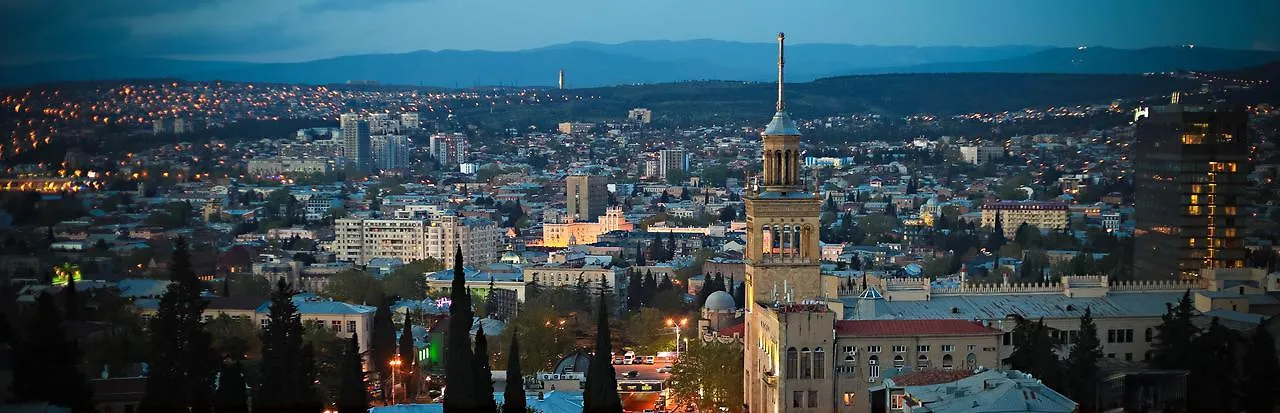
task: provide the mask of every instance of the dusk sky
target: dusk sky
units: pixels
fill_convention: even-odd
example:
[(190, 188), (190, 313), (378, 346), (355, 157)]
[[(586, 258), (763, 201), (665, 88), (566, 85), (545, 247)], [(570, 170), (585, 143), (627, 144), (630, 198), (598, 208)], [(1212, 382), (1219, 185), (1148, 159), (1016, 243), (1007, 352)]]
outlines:
[(451, 49), (519, 50), (572, 41), (615, 43), (633, 40), (679, 40), (704, 38), (751, 42), (770, 42), (777, 31), (786, 31), (791, 42), (884, 45), (952, 45), (981, 46), (1015, 44), (1061, 46), (1089, 45), (1128, 48), (1186, 44), (1241, 49), (1280, 49), (1280, 30), (1274, 26), (1280, 15), (1280, 0), (1204, 1), (1168, 0), (984, 1), (738, 0), (657, 0), (635, 1), (593, 0), (369, 0), (0, 0), (0, 62), (13, 63), (48, 59), (110, 55), (265, 61), (295, 61), (355, 54)]

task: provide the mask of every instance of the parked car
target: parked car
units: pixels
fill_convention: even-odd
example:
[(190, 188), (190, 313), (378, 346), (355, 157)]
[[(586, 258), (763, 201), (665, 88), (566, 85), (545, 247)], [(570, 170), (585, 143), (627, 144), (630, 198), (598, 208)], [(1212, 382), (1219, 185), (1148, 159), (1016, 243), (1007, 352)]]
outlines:
[(656, 360), (655, 356), (645, 356), (644, 359), (644, 364), (646, 364), (650, 365), (655, 364), (655, 360)]
[(625, 373), (625, 377), (630, 378), (636, 378), (638, 375), (638, 371), (634, 370), (630, 370)]
[(670, 373), (672, 369), (672, 365), (667, 365), (657, 369), (658, 374), (659, 373)]

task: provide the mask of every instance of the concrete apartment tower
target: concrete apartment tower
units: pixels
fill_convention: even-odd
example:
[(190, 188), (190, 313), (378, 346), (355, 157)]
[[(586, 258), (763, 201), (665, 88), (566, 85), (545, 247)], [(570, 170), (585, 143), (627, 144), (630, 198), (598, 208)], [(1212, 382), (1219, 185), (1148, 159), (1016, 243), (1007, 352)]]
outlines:
[(340, 124), (343, 140), (343, 149), (342, 158), (346, 169), (353, 170), (357, 172), (368, 172), (372, 170), (371, 141), (369, 123), (353, 112), (340, 115)]
[(594, 222), (596, 218), (604, 214), (608, 198), (607, 180), (605, 176), (591, 175), (571, 175), (566, 178), (566, 208), (567, 216), (578, 222)]

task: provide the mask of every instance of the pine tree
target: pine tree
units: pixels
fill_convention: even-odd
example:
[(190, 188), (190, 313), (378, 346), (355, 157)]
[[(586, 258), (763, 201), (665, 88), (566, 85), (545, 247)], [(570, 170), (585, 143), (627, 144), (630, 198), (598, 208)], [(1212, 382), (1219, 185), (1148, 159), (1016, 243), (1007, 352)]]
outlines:
[(1179, 301), (1177, 307), (1167, 303), (1166, 313), (1162, 317), (1162, 322), (1156, 329), (1151, 365), (1156, 368), (1189, 370), (1191, 360), (1195, 357), (1192, 342), (1199, 330), (1191, 322), (1194, 310), (1188, 289)]
[(81, 305), (78, 296), (77, 288), (74, 276), (69, 274), (67, 278), (68, 282), (64, 289), (64, 297), (65, 317), (67, 320), (74, 321), (79, 319), (79, 310)]
[(653, 305), (653, 301), (658, 291), (658, 288), (656, 278), (651, 272), (647, 272), (643, 280), (642, 293), (643, 301), (643, 305), (650, 307)]
[(639, 243), (637, 243), (636, 248), (636, 266), (646, 266), (646, 264), (644, 252)]
[(459, 246), (455, 253), (454, 274), (450, 294), (451, 300), (446, 349), (445, 378), (447, 390), (444, 397), (444, 409), (450, 413), (472, 412), (478, 409), (475, 385), (473, 363), (468, 362), (474, 359), (469, 334), (473, 319), (470, 293), (465, 284), (465, 277), (462, 264), (462, 254)]
[(637, 271), (631, 270), (633, 271), (629, 271), (627, 290), (626, 304), (629, 311), (638, 311), (642, 303), (642, 291), (643, 285), (642, 278)]
[(248, 413), (248, 399), (242, 365), (238, 359), (236, 361), (223, 365), (218, 375), (218, 385), (214, 397), (214, 408), (216, 413)]
[(519, 361), (520, 356), (518, 338), (518, 332), (513, 329), (511, 342), (509, 352), (507, 356), (508, 362), (506, 373), (506, 385), (504, 391), (504, 403), (502, 406), (502, 413), (527, 413), (526, 397), (524, 390), (523, 377)]
[(267, 321), (260, 335), (262, 342), (262, 354), (260, 370), (260, 383), (253, 400), (253, 412), (287, 412), (302, 409), (308, 401), (305, 386), (307, 370), (303, 360), (303, 329), (299, 312), (292, 299), (292, 294), (287, 283), (281, 279), (272, 295), (267, 317)]
[(37, 296), (35, 314), (27, 328), (26, 340), (20, 342), (13, 350), (14, 373), (13, 390), (15, 399), (19, 401), (46, 402), (52, 405), (70, 408), (76, 413), (88, 413), (93, 411), (92, 390), (88, 385), (87, 378), (78, 369), (82, 357), (75, 343), (65, 337), (63, 319), (51, 295), (46, 292)]
[(1004, 360), (1013, 369), (1031, 374), (1051, 388), (1059, 388), (1060, 369), (1058, 357), (1053, 351), (1053, 344), (1049, 336), (1047, 327), (1043, 324), (1043, 320), (1032, 321), (1019, 317), (1017, 321), (1017, 325), (1012, 333), (1014, 340), (1014, 349), (1010, 356)]
[(475, 346), (474, 352), (473, 371), (475, 383), (475, 394), (479, 411), (486, 412), (496, 412), (496, 403), (493, 396), (493, 390), (492, 373), (489, 361), (489, 353), (487, 347), (487, 339), (484, 331), (483, 324), (477, 330), (474, 340)]
[(412, 317), (407, 311), (404, 317), (403, 328), (398, 341), (398, 354), (401, 361), (401, 368), (404, 373), (403, 387), (406, 398), (411, 400), (411, 395), (415, 394), (415, 389), (413, 385), (415, 383), (418, 370), (416, 364), (416, 350), (414, 337), (412, 331)]
[(585, 386), (583, 393), (583, 413), (622, 413), (622, 406), (617, 391), (616, 373), (610, 360), (612, 349), (608, 319), (607, 294), (602, 290), (600, 294), (596, 340), (593, 362), (589, 363)]
[(1238, 361), (1237, 346), (1238, 338), (1236, 332), (1221, 325), (1218, 318), (1214, 317), (1206, 330), (1191, 341), (1195, 357), (1190, 360), (1192, 366), (1188, 375), (1187, 388), (1197, 390), (1188, 394), (1188, 405), (1190, 411), (1238, 411), (1238, 403), (1240, 370), (1237, 366)]
[(677, 247), (674, 232), (668, 232), (665, 261), (669, 261), (674, 259), (676, 255)]
[(1280, 379), (1276, 376), (1280, 369), (1280, 362), (1277, 358), (1275, 343), (1274, 339), (1267, 330), (1267, 323), (1263, 323), (1256, 328), (1251, 338), (1248, 350), (1245, 354), (1243, 361), (1244, 380), (1243, 385), (1243, 409), (1250, 413), (1272, 413), (1275, 409), (1277, 395), (1276, 390), (1280, 385)]
[(669, 274), (664, 273), (661, 280), (658, 285), (658, 291), (661, 292), (672, 291), (675, 287), (669, 275)]
[(1093, 405), (1097, 386), (1097, 377), (1099, 373), (1098, 362), (1103, 356), (1096, 326), (1091, 315), (1091, 308), (1087, 307), (1080, 319), (1080, 326), (1077, 340), (1071, 347), (1067, 360), (1068, 376), (1072, 399), (1081, 403), (1081, 412), (1091, 412), (1097, 407)]
[(382, 295), (376, 308), (373, 321), (372, 335), (370, 345), (370, 362), (372, 366), (371, 371), (377, 372), (377, 379), (381, 386), (382, 391), (380, 395), (384, 401), (390, 397), (389, 387), (392, 373), (390, 363), (397, 350), (397, 345), (395, 337), (395, 327), (392, 320), (389, 297)]
[(649, 245), (649, 258), (656, 262), (666, 261), (666, 257), (667, 253), (662, 241), (661, 238), (656, 235)]
[(308, 412), (317, 412), (323, 410), (324, 405), (320, 397), (320, 392), (316, 385), (318, 379), (318, 375), (316, 357), (314, 347), (311, 343), (305, 343), (301, 348), (299, 360), (299, 375), (297, 385), (299, 397), (299, 408), (295, 411)]
[(145, 413), (154, 412), (165, 412), (181, 409), (197, 412), (207, 412), (211, 410), (215, 376), (218, 368), (218, 361), (212, 348), (212, 341), (202, 322), (203, 314), (207, 301), (200, 296), (202, 288), (190, 264), (190, 258), (185, 240), (180, 237), (176, 240), (170, 266), (170, 284), (160, 301), (158, 310), (149, 327), (152, 349), (145, 395), (140, 404), (140, 410)]
[(746, 293), (745, 282), (738, 284), (737, 288), (734, 290), (733, 294), (735, 305), (739, 308), (745, 308), (746, 300)]
[(353, 333), (346, 347), (341, 375), (342, 381), (337, 403), (338, 413), (364, 413), (368, 412), (369, 398), (366, 388), (365, 378), (357, 333)]

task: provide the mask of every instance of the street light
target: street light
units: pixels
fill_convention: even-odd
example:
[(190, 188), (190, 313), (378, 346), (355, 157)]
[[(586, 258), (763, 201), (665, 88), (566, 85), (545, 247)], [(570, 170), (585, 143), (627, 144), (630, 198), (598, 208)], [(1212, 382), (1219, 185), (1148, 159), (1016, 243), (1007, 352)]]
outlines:
[(396, 372), (402, 363), (399, 356), (397, 354), (389, 363), (392, 368), (391, 393), (391, 400), (392, 404), (395, 404), (395, 395), (394, 393)]
[[(679, 344), (681, 339), (680, 336), (680, 329), (687, 325), (688, 319), (683, 317), (678, 323), (673, 319), (667, 319), (666, 321), (667, 325), (672, 327), (675, 329), (676, 337), (676, 358), (679, 359), (680, 353), (680, 349)], [(687, 343), (686, 346), (687, 349)]]

